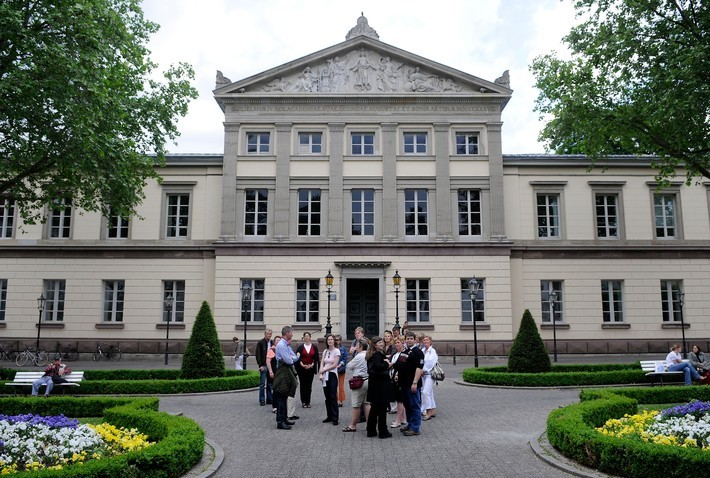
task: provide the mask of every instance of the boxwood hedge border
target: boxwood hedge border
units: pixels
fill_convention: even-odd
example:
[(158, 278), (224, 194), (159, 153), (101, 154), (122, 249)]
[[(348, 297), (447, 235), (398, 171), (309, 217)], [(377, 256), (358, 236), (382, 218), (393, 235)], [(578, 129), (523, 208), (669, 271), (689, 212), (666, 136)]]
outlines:
[(204, 431), (191, 419), (158, 411), (158, 398), (98, 397), (67, 397), (57, 396), (49, 400), (21, 397), (0, 397), (0, 413), (11, 415), (30, 413), (46, 415), (58, 415), (62, 413), (71, 417), (90, 417), (103, 416), (106, 421), (118, 427), (135, 428), (148, 435), (149, 440), (157, 442), (144, 450), (70, 466), (60, 470), (44, 470), (18, 474), (35, 478), (101, 478), (106, 477), (147, 478), (169, 478), (182, 476), (201, 460), (205, 444)]
[(690, 476), (706, 476), (710, 465), (710, 452), (680, 447), (654, 444), (603, 435), (595, 430), (609, 419), (637, 413), (639, 403), (648, 404), (684, 403), (693, 399), (710, 400), (710, 387), (694, 386), (667, 386), (669, 387), (596, 389), (586, 390), (580, 393), (581, 402), (551, 411), (547, 421), (547, 436), (550, 443), (564, 455), (586, 466), (608, 473), (629, 478), (686, 478)]

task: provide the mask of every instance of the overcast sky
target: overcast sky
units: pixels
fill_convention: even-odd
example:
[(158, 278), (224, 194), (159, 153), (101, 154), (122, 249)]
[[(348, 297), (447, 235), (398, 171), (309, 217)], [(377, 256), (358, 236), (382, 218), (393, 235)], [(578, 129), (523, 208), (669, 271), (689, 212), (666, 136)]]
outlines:
[(492, 82), (508, 68), (514, 93), (503, 114), (503, 153), (544, 153), (544, 146), (536, 140), (542, 126), (532, 108), (537, 95), (528, 66), (536, 56), (563, 48), (560, 41), (575, 22), (572, 0), (362, 0), (358, 1), (324, 0), (143, 0), (143, 7), (146, 17), (162, 26), (150, 41), (151, 58), (164, 70), (170, 64), (185, 61), (194, 66), (199, 97), (190, 104), (189, 114), (178, 124), (181, 135), (169, 151), (177, 153), (223, 153), (223, 114), (213, 97), (216, 69), (234, 82), (344, 41), (362, 11), (383, 42)]

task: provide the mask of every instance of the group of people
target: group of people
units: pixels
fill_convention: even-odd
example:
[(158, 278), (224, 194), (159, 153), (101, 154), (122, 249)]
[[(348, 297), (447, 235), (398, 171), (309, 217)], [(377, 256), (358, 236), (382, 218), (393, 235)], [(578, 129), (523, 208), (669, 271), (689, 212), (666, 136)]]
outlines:
[[(292, 326), (284, 326), (280, 335), (272, 339), (272, 329), (265, 329), (264, 338), (258, 341), (255, 355), (261, 376), (259, 391), (260, 406), (271, 405), (276, 416), (277, 430), (290, 430), (300, 417), (296, 413), (295, 392), (300, 386), (300, 399), (302, 408), (311, 408), (311, 399), (314, 379), (317, 374), (324, 395), (326, 416), (323, 422), (337, 426), (340, 421), (339, 409), (346, 401), (346, 373), (353, 377), (349, 380), (351, 415), (342, 432), (356, 432), (358, 423), (366, 422), (367, 437), (391, 438), (390, 429), (399, 428), (405, 437), (420, 435), (422, 422), (436, 417), (436, 405), (434, 397), (434, 381), (430, 372), (439, 360), (430, 336), (407, 331), (401, 336), (399, 327), (369, 339), (364, 336), (364, 331), (360, 326), (354, 331), (355, 337), (349, 348), (344, 345), (341, 336), (328, 334), (325, 339), (325, 349), (320, 353), (309, 332), (303, 333), (302, 342), (294, 351), (291, 345), (294, 332)], [(395, 420), (389, 424), (387, 419), (387, 413), (396, 414)]]
[(678, 344), (673, 344), (669, 353), (665, 359), (667, 371), (682, 371), (684, 374), (685, 385), (691, 385), (693, 381), (698, 381), (703, 384), (710, 384), (710, 361), (705, 361), (705, 356), (699, 346), (693, 346), (688, 358), (688, 361), (684, 361), (681, 355), (682, 347)]

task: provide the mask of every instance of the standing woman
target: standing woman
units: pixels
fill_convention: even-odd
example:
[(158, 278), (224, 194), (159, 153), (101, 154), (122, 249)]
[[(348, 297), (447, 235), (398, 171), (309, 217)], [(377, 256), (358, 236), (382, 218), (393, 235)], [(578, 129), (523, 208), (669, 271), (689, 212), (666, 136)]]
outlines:
[(427, 335), (423, 338), (424, 356), (422, 398), (422, 414), (424, 415), (423, 420), (429, 420), (436, 416), (436, 404), (434, 398), (434, 385), (435, 381), (431, 376), (431, 371), (438, 361), (438, 355), (432, 345), (432, 337)]
[(342, 337), (339, 335), (335, 335), (336, 343), (341, 355), (340, 356), (339, 362), (337, 370), (338, 376), (338, 392), (337, 399), (339, 407), (342, 407), (344, 402), (346, 398), (344, 380), (345, 382), (346, 365), (348, 354), (348, 349), (342, 343)]
[[(390, 370), (390, 375), (392, 382), (394, 393), (394, 398), (396, 402), (396, 412), (397, 414), (394, 422), (389, 426), (392, 428), (399, 428), (405, 421), (405, 410), (403, 402), (403, 393), (399, 384), (396, 369), (394, 366)], [(391, 364), (396, 364), (399, 360), (401, 353), (404, 348), (403, 340), (402, 337), (394, 337), (393, 342), (396, 351), (390, 360)]]
[(392, 393), (391, 383), (389, 375), (390, 362), (386, 357), (384, 352), (385, 344), (382, 338), (376, 336), (371, 339), (371, 345), (368, 351), (367, 356), (368, 373), (369, 385), (367, 393), (367, 400), (370, 404), (370, 412), (367, 421), (367, 436), (372, 437), (377, 436), (379, 430), (379, 439), (391, 438), (392, 434), (387, 430), (387, 408), (391, 399)]
[(392, 333), (388, 330), (385, 330), (383, 337), (384, 343), (384, 353), (386, 357), (390, 358), (395, 352)]
[(335, 347), (335, 337), (330, 333), (326, 338), (327, 349), (323, 352), (320, 367), (320, 372), (319, 377), (323, 387), (327, 416), (323, 423), (331, 423), (334, 425), (338, 425), (339, 412), (337, 402), (337, 390), (338, 382), (337, 369), (340, 357), (340, 350)]
[(316, 345), (311, 342), (311, 335), (308, 331), (303, 334), (303, 343), (297, 348), (296, 353), (299, 358), (297, 366), (297, 372), (299, 377), (300, 387), (300, 396), (303, 408), (310, 408), (313, 378), (317, 370), (319, 353)]

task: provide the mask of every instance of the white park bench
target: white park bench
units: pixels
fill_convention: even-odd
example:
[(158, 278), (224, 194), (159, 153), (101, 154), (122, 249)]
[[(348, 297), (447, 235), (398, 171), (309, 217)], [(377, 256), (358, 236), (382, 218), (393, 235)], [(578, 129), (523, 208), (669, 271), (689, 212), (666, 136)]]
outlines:
[[(45, 374), (41, 371), (31, 372), (17, 371), (12, 382), (6, 382), (5, 386), (22, 387), (31, 387), (34, 381), (40, 378)], [(67, 374), (62, 377), (68, 381), (64, 383), (54, 383), (54, 390), (62, 389), (62, 393), (70, 387), (79, 387), (84, 377), (84, 371), (72, 371), (71, 373)], [(45, 387), (46, 385), (42, 383), (41, 387)]]
[[(640, 361), (640, 364), (643, 371), (646, 372), (646, 376), (651, 378), (652, 382), (652, 385), (655, 385), (656, 379), (660, 379), (660, 384), (663, 385), (664, 384), (663, 379), (665, 375), (665, 377), (672, 376), (683, 376), (685, 372), (681, 371), (670, 371), (666, 370), (665, 365), (665, 361), (662, 360), (658, 361), (652, 361)], [(656, 362), (660, 362), (664, 364), (664, 368), (663, 371), (656, 371)], [(683, 360), (683, 362), (687, 362), (689, 360)]]

